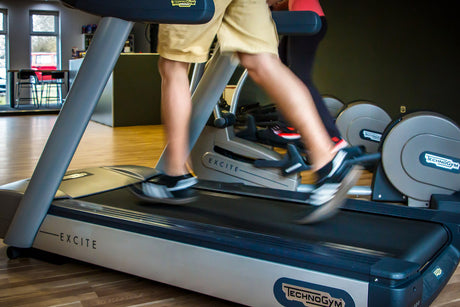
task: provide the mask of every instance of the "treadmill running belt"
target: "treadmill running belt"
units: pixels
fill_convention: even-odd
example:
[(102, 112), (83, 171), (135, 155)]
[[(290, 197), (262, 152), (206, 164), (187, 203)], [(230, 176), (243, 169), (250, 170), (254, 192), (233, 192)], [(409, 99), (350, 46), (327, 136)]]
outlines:
[[(128, 213), (138, 213), (162, 220), (170, 219), (187, 221), (188, 228), (198, 225), (212, 231), (213, 227), (228, 230), (235, 230), (250, 234), (256, 234), (270, 238), (279, 238), (287, 240), (300, 249), (302, 244), (309, 244), (323, 246), (354, 253), (355, 256), (360, 255), (379, 258), (384, 257), (395, 258), (416, 263), (422, 266), (448, 241), (448, 234), (442, 226), (434, 223), (345, 210), (328, 220), (314, 225), (299, 225), (292, 222), (296, 217), (304, 214), (309, 207), (302, 204), (200, 190), (198, 200), (185, 205), (177, 205), (153, 204), (141, 200), (131, 193), (127, 187), (115, 190), (93, 195), (74, 200), (62, 200), (53, 202), (50, 213), (57, 215), (65, 215), (70, 214), (65, 208), (67, 203), (84, 202), (122, 210), (122, 214)], [(93, 214), (85, 214), (86, 218), (94, 219)], [(347, 200), (352, 203), (360, 200)], [(122, 221), (123, 217), (115, 219)]]

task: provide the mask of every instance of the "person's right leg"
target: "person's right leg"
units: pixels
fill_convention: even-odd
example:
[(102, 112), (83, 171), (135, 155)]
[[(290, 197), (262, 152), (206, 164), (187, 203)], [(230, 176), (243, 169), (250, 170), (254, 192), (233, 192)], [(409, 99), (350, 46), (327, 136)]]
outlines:
[(161, 88), (161, 97), (162, 103), (161, 107), (163, 123), (165, 128), (166, 137), (168, 141), (168, 145), (166, 149), (166, 156), (165, 173), (171, 176), (177, 176), (187, 174), (186, 161), (188, 154), (188, 146), (189, 120), (191, 112), (191, 94), (189, 89), (188, 68), (190, 63), (181, 62), (170, 60), (160, 57), (159, 62), (159, 71), (162, 79)]
[(140, 197), (146, 200), (156, 202), (163, 202), (173, 204), (178, 204), (190, 201), (194, 198), (194, 192), (188, 188), (194, 185), (198, 181), (188, 171), (186, 165), (186, 161), (188, 154), (188, 144), (189, 122), (191, 111), (191, 97), (189, 88), (188, 71), (189, 64), (160, 57), (158, 65), (160, 74), (162, 78), (161, 89), (162, 107), (162, 117), (168, 143), (165, 155), (166, 161), (163, 172), (138, 185), (134, 185), (131, 190)]
[(247, 69), (254, 81), (264, 88), (271, 97), (277, 104), (288, 121), (301, 133), (316, 170), (317, 178), (317, 183), (309, 201), (313, 205), (319, 206), (316, 214), (310, 219), (302, 220), (302, 222), (315, 222), (334, 213), (342, 204), (348, 190), (359, 176), (359, 172), (355, 172), (355, 167), (351, 161), (356, 154), (351, 150), (342, 150), (334, 156), (332, 152), (332, 142), (319, 116), (311, 96), (306, 85), (291, 72), (278, 58), (278, 39), (275, 26), (265, 0), (233, 0), (227, 9), (218, 36), (223, 52), (238, 52), (241, 62)]
[(294, 75), (292, 71), (283, 64), (276, 55), (267, 53), (255, 54), (239, 53), (241, 63), (248, 71), (249, 76), (259, 85), (260, 85), (275, 102), (283, 115), (300, 133), (305, 144), (309, 151), (310, 158), (314, 168), (319, 169), (332, 160), (333, 156), (332, 151), (333, 145), (317, 111), (315, 105), (307, 87)]
[(216, 4), (216, 9), (213, 19), (209, 22), (201, 25), (160, 25), (158, 37), (158, 50), (160, 54), (159, 69), (162, 79), (161, 89), (162, 93), (162, 116), (168, 143), (164, 157), (166, 162), (162, 173), (151, 178), (140, 185), (132, 188), (133, 192), (142, 198), (152, 202), (177, 203), (189, 202), (193, 197), (193, 190), (187, 189), (197, 182), (196, 178), (189, 173), (186, 164), (189, 152), (189, 124), (192, 107), (188, 76), (189, 63), (201, 63), (207, 60), (209, 49), (222, 20), (226, 8), (230, 0), (218, 0)]

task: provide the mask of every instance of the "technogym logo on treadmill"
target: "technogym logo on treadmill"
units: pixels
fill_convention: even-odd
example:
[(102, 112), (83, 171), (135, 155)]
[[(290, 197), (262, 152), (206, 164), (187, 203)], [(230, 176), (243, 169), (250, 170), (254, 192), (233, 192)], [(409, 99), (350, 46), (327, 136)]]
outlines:
[(453, 157), (446, 156), (438, 154), (431, 152), (424, 152), (420, 155), (419, 159), (422, 164), (426, 166), (455, 173), (460, 173), (460, 160)]
[(333, 288), (286, 278), (281, 278), (274, 284), (274, 294), (279, 303), (285, 306), (292, 306), (321, 307), (344, 307), (355, 306), (354, 301), (348, 293), (342, 290)]
[(196, 0), (171, 0), (172, 7), (173, 6), (184, 7), (188, 7), (195, 6), (196, 4)]
[(287, 299), (291, 301), (296, 301), (301, 303), (306, 306), (329, 306), (344, 307), (345, 305), (344, 300), (334, 298), (328, 293), (291, 285), (283, 283), (283, 291), (285, 294)]

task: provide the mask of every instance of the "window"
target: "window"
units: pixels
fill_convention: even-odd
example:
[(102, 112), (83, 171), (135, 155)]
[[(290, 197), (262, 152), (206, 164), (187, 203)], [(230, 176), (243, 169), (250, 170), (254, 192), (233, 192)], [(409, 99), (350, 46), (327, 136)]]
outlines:
[(6, 78), (8, 58), (7, 37), (7, 10), (0, 10), (0, 105), (6, 105), (6, 91), (7, 85)]
[(30, 11), (30, 28), (31, 62), (31, 68), (39, 70), (55, 70), (60, 68), (60, 57), (59, 30), (59, 13), (50, 11)]

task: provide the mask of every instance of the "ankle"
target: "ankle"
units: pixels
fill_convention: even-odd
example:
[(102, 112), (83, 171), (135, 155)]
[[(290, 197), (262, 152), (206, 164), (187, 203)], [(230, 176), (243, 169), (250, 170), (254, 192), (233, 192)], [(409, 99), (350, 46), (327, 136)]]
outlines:
[(331, 152), (333, 155), (337, 154), (340, 150), (349, 146), (349, 145), (345, 139), (341, 138), (334, 137), (332, 140), (334, 143), (334, 147), (333, 147)]
[(320, 182), (329, 175), (332, 170), (333, 165), (332, 164), (332, 160), (331, 160), (320, 168), (316, 170), (315, 171), (316, 177), (316, 181), (317, 183)]
[(332, 148), (330, 148), (325, 151), (324, 151), (322, 155), (317, 156), (313, 161), (313, 166), (315, 166), (311, 169), (316, 172), (325, 166), (332, 161), (336, 154), (337, 153), (333, 153)]
[(168, 168), (164, 170), (164, 174), (171, 177), (175, 177), (185, 175), (190, 173), (187, 168), (180, 167), (178, 168)]

